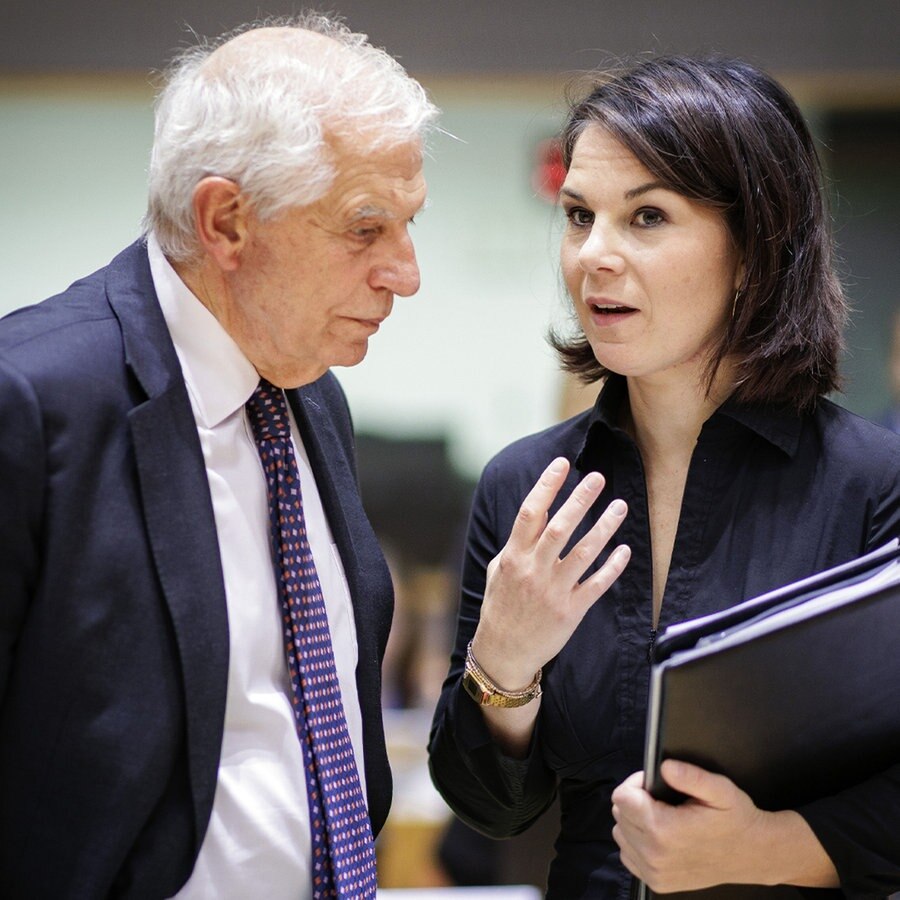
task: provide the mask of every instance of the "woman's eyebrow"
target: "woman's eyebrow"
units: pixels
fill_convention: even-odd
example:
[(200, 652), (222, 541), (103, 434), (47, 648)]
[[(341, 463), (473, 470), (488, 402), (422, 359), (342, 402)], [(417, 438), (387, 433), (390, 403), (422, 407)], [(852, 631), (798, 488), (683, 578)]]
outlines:
[[(635, 187), (630, 189), (624, 193), (624, 199), (630, 200), (653, 190), (658, 189), (669, 190), (668, 186), (660, 181), (653, 181)], [(579, 192), (567, 187), (563, 187), (560, 191), (560, 195), (564, 195), (576, 201), (583, 202), (585, 198)]]
[(624, 197), (629, 200), (648, 192), (657, 189), (668, 189), (667, 185), (660, 181), (652, 181), (626, 191)]

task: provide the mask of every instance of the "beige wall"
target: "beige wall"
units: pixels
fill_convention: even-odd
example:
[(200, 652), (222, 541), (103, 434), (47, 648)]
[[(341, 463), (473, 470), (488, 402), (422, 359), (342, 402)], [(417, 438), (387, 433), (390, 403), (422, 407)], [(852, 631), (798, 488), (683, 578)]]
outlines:
[[(562, 308), (555, 270), (555, 210), (534, 195), (529, 181), (534, 144), (554, 131), (558, 118), (556, 85), (538, 82), (487, 89), (442, 84), (432, 92), (444, 111), (442, 127), (453, 135), (436, 134), (426, 168), (431, 204), (413, 226), (422, 273), (422, 287), (416, 298), (398, 299), (392, 318), (371, 343), (368, 359), (357, 369), (337, 371), (350, 396), (357, 427), (397, 434), (450, 434), (452, 455), (464, 472), (475, 474), (491, 454), (516, 437), (549, 424), (555, 419), (559, 377), (542, 337), (550, 318)], [(0, 81), (0, 163), (4, 186), (0, 212), (0, 267), (4, 274), (0, 313), (38, 301), (102, 265), (137, 235), (144, 208), (146, 167), (152, 135), (152, 94), (145, 80), (131, 76), (71, 77), (60, 79), (7, 78)]]

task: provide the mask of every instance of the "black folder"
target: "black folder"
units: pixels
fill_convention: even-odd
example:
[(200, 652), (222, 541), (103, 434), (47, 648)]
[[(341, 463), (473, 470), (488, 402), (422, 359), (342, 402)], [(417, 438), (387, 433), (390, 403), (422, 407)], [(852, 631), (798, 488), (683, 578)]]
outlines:
[[(856, 784), (900, 760), (900, 547), (896, 541), (853, 561), (717, 613), (669, 627), (657, 641), (653, 651), (645, 760), (645, 786), (655, 798), (677, 803), (682, 798), (662, 781), (658, 767), (665, 758), (681, 759), (728, 776), (762, 808), (772, 810), (793, 808)], [(723, 886), (673, 897), (732, 898), (810, 896), (810, 889)], [(641, 886), (638, 896), (649, 897), (652, 893)]]

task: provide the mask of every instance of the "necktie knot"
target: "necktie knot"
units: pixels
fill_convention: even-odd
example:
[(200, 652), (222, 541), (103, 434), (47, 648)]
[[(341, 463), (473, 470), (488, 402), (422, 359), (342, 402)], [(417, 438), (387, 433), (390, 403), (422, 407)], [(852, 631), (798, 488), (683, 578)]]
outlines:
[(283, 391), (263, 378), (246, 404), (250, 423), (256, 441), (269, 439), (286, 438), (290, 436), (290, 421)]

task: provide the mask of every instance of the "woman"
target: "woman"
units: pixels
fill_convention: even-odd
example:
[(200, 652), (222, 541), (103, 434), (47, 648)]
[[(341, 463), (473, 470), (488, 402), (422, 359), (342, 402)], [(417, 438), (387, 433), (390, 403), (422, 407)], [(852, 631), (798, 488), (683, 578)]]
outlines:
[(738, 61), (665, 58), (649, 61), (597, 86), (572, 108), (561, 138), (567, 175), (559, 197), (567, 219), (560, 261), (580, 330), (573, 340), (553, 339), (565, 366), (588, 381), (608, 377), (594, 409), (507, 448), (487, 466), (476, 494), (469, 531), (457, 641), (433, 728), (430, 750), (434, 782), (462, 819), (495, 838), (519, 833), (559, 795), (562, 824), (547, 888), (551, 898), (625, 897), (632, 872), (658, 891), (691, 890), (722, 883), (806, 885), (880, 897), (900, 888), (900, 765), (854, 789), (795, 811), (763, 812), (728, 779), (671, 760), (662, 767), (665, 780), (691, 798), (679, 808), (656, 802), (640, 787), (651, 645), (658, 629), (735, 603), (861, 555), (900, 534), (900, 439), (823, 399), (834, 388), (846, 307), (833, 265), (814, 143), (792, 99), (764, 73)]

